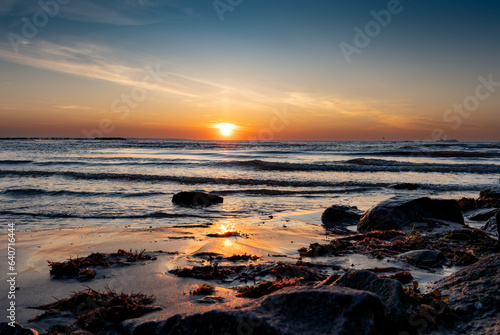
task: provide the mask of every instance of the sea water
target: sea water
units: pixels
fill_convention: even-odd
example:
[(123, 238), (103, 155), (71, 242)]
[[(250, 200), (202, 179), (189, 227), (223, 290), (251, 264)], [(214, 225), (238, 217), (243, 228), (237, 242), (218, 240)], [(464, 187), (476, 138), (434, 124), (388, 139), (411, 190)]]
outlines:
[[(286, 141), (259, 142), (241, 141), (134, 140), (4, 140), (0, 141), (0, 223), (16, 223), (17, 230), (91, 226), (170, 226), (178, 224), (210, 223), (221, 219), (266, 216), (321, 210), (333, 204), (352, 205), (364, 210), (390, 197), (408, 195), (452, 198), (477, 197), (480, 190), (499, 186), (500, 170), (500, 143), (420, 142), (308, 142)], [(178, 207), (170, 201), (175, 192), (194, 190), (210, 192), (224, 196), (224, 203), (204, 209)], [(414, 183), (420, 186), (415, 190), (398, 190), (393, 186), (402, 183)]]

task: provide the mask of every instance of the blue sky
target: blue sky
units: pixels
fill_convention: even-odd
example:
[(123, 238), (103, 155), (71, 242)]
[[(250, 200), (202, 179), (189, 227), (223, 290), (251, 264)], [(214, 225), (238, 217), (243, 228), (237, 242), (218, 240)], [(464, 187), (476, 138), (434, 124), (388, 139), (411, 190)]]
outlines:
[[(205, 139), (219, 138), (213, 125), (226, 121), (237, 126), (234, 139), (254, 138), (268, 128), (278, 110), (292, 115), (284, 127), (275, 127), (271, 139), (330, 140), (365, 140), (390, 139), (421, 140), (442, 137), (476, 140), (499, 141), (500, 117), (500, 86), (468, 112), (447, 111), (474, 95), (481, 77), (500, 83), (499, 55), (500, 5), (497, 1), (366, 1), (234, 0), (230, 1), (138, 0), (102, 1), (56, 0), (26, 1), (4, 0), (0, 6), (0, 70), (0, 136), (82, 136), (86, 133), (131, 137), (175, 137)], [(149, 77), (149, 86), (125, 108), (122, 98), (130, 96), (148, 74), (148, 68), (159, 72), (160, 83)], [(364, 33), (370, 24), (378, 27), (366, 46), (356, 47), (356, 26)], [(390, 8), (397, 8), (385, 26), (376, 22), (373, 13), (388, 13)], [(342, 42), (358, 50), (347, 58), (340, 47)], [(228, 9), (221, 16), (213, 4)]]

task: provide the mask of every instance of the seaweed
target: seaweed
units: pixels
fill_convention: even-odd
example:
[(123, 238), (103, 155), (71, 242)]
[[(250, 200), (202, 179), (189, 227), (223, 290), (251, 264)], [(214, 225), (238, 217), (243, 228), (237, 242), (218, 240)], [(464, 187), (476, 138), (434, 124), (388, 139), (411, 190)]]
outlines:
[(387, 278), (394, 279), (404, 284), (410, 283), (414, 278), (409, 271), (401, 271), (399, 272), (383, 278)]
[(171, 270), (168, 272), (180, 277), (188, 277), (206, 280), (225, 279), (232, 275), (236, 272), (240, 272), (245, 266), (219, 266), (217, 262), (212, 265), (202, 266), (194, 266), (190, 268), (176, 269)]
[(210, 285), (211, 284), (202, 283), (200, 282), (199, 286), (194, 290), (189, 292), (192, 295), (209, 295), (213, 293), (215, 291), (214, 286)]
[(454, 311), (448, 306), (449, 299), (442, 295), (440, 291), (436, 289), (430, 293), (422, 294), (418, 287), (419, 287), (418, 282), (414, 281), (412, 286), (404, 287), (404, 291), (408, 301), (412, 306), (412, 311), (409, 320), (427, 319), (435, 329), (441, 324), (448, 328), (453, 327), (458, 318)]
[(305, 281), (321, 281), (327, 278), (326, 276), (307, 267), (302, 265), (296, 264), (286, 264), (279, 262), (275, 266), (271, 271), (271, 274), (279, 280), (295, 278), (299, 278)]
[(241, 255), (235, 254), (229, 257), (226, 257), (226, 259), (232, 262), (240, 261), (243, 260), (247, 261), (248, 260), (256, 260), (261, 258), (255, 255), (247, 255), (246, 253)]
[(57, 262), (47, 261), (50, 268), (50, 275), (56, 278), (72, 278), (76, 277), (80, 279), (88, 280), (94, 278), (95, 274), (95, 270), (90, 269), (90, 267), (108, 267), (115, 264), (124, 265), (141, 260), (154, 260), (157, 258), (145, 253), (145, 250), (139, 251), (126, 251), (121, 249), (114, 253), (107, 254), (101, 253), (93, 253), (86, 257), (71, 259), (64, 262)]
[(254, 286), (248, 286), (240, 287), (236, 288), (239, 293), (236, 295), (237, 297), (258, 298), (272, 293), (283, 288), (291, 286), (296, 286), (300, 285), (301, 278), (284, 278), (274, 281), (264, 281)]
[(29, 308), (46, 311), (42, 314), (29, 321), (35, 321), (53, 315), (57, 315), (57, 312), (68, 311), (74, 314), (77, 318), (76, 322), (72, 325), (84, 330), (96, 333), (101, 331), (109, 326), (115, 327), (125, 320), (139, 317), (147, 313), (162, 309), (157, 306), (145, 306), (152, 304), (154, 300), (153, 296), (149, 296), (139, 293), (126, 294), (122, 292), (118, 293), (113, 290), (108, 288), (104, 291), (97, 291), (88, 287), (85, 290), (73, 293), (69, 298), (58, 300), (53, 303)]
[(235, 254), (231, 255), (233, 256), (225, 257), (221, 254), (213, 252), (201, 252), (193, 254), (193, 256), (201, 258), (204, 258), (210, 261), (215, 259), (217, 260), (221, 260), (225, 259), (232, 262), (243, 261), (252, 260), (256, 260), (261, 258), (255, 255), (240, 254), (242, 255)]
[(221, 238), (230, 237), (237, 236), (235, 237), (239, 237), (243, 236), (238, 232), (230, 231), (223, 233), (212, 233), (205, 235), (208, 237), (216, 237)]

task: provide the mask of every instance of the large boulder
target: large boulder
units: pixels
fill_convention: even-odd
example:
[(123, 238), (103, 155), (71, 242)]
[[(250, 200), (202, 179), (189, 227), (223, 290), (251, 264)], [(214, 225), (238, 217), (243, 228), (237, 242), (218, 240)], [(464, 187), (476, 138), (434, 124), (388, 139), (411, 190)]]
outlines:
[(387, 278), (381, 278), (373, 272), (365, 270), (356, 270), (343, 275), (331, 285), (346, 287), (358, 290), (362, 290), (371, 292), (377, 295), (382, 301), (384, 305), (384, 312), (386, 319), (390, 322), (390, 326), (386, 327), (388, 332), (389, 329), (395, 333), (404, 329), (407, 327), (408, 319), (411, 311), (411, 307), (408, 302), (402, 286), (400, 282), (396, 280)]
[(172, 202), (180, 206), (195, 207), (207, 207), (216, 204), (223, 203), (223, 198), (219, 196), (203, 192), (191, 192), (180, 192), (173, 195)]
[(122, 324), (123, 328), (132, 335), (148, 333), (154, 335), (160, 335), (223, 334), (260, 334), (264, 335), (335, 334), (381, 334), (380, 328), (384, 320), (383, 310), (384, 306), (378, 297), (370, 292), (354, 290), (342, 287), (323, 286), (321, 287), (289, 287), (278, 291), (266, 297), (257, 300), (248, 307), (236, 309), (214, 310), (200, 314), (176, 315), (155, 325), (149, 322), (129, 328), (130, 323)]
[(321, 218), (323, 225), (328, 229), (336, 232), (343, 233), (352, 233), (346, 229), (346, 226), (351, 226), (356, 225), (361, 217), (362, 213), (356, 206), (333, 205), (329, 207), (322, 213)]
[(449, 305), (458, 315), (461, 322), (458, 326), (462, 334), (498, 334), (500, 329), (499, 318), (500, 320), (500, 253), (492, 256), (484, 258), (473, 264), (445, 278), (429, 284), (430, 290), (439, 289), (441, 293), (449, 298)]
[(449, 221), (464, 225), (464, 219), (459, 205), (456, 200), (434, 199), (426, 197), (418, 198), (394, 197), (380, 203), (366, 212), (360, 220), (358, 224), (358, 231), (365, 232), (375, 230), (384, 230), (399, 229), (409, 225), (415, 222), (419, 222), (430, 219)]

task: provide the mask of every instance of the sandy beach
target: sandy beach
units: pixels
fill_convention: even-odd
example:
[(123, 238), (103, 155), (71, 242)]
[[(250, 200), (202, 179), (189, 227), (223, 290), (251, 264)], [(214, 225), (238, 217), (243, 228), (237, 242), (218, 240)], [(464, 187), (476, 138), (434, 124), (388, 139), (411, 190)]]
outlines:
[[(205, 228), (150, 228), (146, 229), (130, 228), (94, 228), (60, 229), (18, 232), (16, 245), (17, 253), (17, 281), (16, 302), (17, 310), (16, 321), (28, 327), (32, 327), (40, 331), (45, 331), (56, 321), (31, 323), (27, 322), (41, 312), (26, 308), (45, 304), (65, 298), (73, 292), (81, 290), (87, 286), (97, 290), (109, 287), (117, 291), (138, 292), (155, 296), (156, 300), (155, 305), (161, 306), (164, 310), (144, 316), (145, 318), (160, 320), (179, 313), (201, 312), (216, 308), (225, 308), (248, 303), (248, 299), (235, 297), (235, 291), (228, 289), (229, 285), (216, 285), (216, 295), (225, 299), (223, 303), (211, 305), (195, 303), (196, 298), (189, 293), (201, 280), (186, 278), (179, 278), (167, 272), (172, 269), (193, 265), (200, 265), (200, 260), (193, 259), (190, 255), (201, 252), (214, 252), (229, 256), (237, 254), (250, 254), (262, 257), (257, 261), (242, 262), (246, 264), (275, 262), (281, 260), (295, 263), (299, 257), (297, 250), (312, 243), (331, 238), (325, 235), (324, 229), (317, 224), (298, 220), (264, 217), (258, 220), (225, 221)], [(120, 249), (129, 250), (144, 250), (157, 256), (157, 260), (140, 262), (127, 266), (113, 266), (109, 268), (98, 268), (96, 278), (88, 282), (83, 282), (76, 279), (55, 279), (51, 278), (47, 261), (64, 261), (70, 258), (86, 256), (94, 252), (107, 253), (115, 252)], [(244, 237), (230, 237), (226, 238), (206, 237), (207, 234), (227, 231), (228, 230), (240, 232)], [(307, 218), (319, 218), (321, 213), (315, 212), (300, 216)], [(1, 271), (2, 275), (7, 272), (3, 261)], [(4, 286), (7, 278), (3, 277), (1, 282)], [(177, 255), (166, 254), (178, 251)], [(7, 254), (5, 248), (1, 252)]]
[[(69, 297), (72, 293), (89, 288), (96, 290), (112, 289), (118, 292), (152, 294), (155, 299), (154, 305), (163, 309), (142, 316), (138, 322), (166, 320), (177, 314), (203, 313), (213, 309), (226, 310), (251, 304), (254, 299), (237, 297), (235, 287), (255, 284), (251, 279), (246, 283), (240, 280), (219, 281), (176, 277), (170, 270), (216, 263), (220, 266), (231, 265), (245, 265), (250, 266), (265, 265), (272, 266), (279, 262), (294, 264), (300, 260), (323, 265), (316, 270), (326, 277), (332, 274), (341, 275), (350, 270), (373, 269), (382, 269), (380, 274), (389, 275), (402, 270), (411, 270), (414, 279), (425, 289), (425, 283), (448, 276), (462, 267), (449, 266), (429, 271), (410, 266), (394, 258), (380, 259), (360, 254), (350, 254), (337, 257), (300, 257), (297, 249), (309, 247), (311, 243), (328, 243), (338, 236), (326, 231), (320, 223), (321, 212), (311, 211), (299, 213), (283, 213), (275, 217), (265, 216), (253, 219), (225, 220), (206, 226), (196, 226), (182, 225), (174, 227), (141, 228), (121, 227), (107, 228), (97, 227), (66, 229), (53, 229), (37, 231), (21, 231), (16, 234), (17, 266), (16, 289), (16, 321), (28, 328), (32, 328), (42, 333), (47, 332), (52, 325), (73, 323), (76, 319), (69, 312), (32, 322), (28, 321), (41, 314), (40, 310), (27, 308), (46, 304)], [(86, 256), (92, 253), (113, 253), (120, 249), (127, 250), (144, 250), (158, 259), (134, 262), (127, 265), (113, 265), (109, 267), (95, 267), (96, 277), (88, 281), (55, 278), (50, 275), (47, 261), (60, 262)], [(258, 259), (233, 262), (196, 257), (201, 253), (212, 253), (227, 257), (235, 255), (256, 255)], [(209, 297), (213, 300), (208, 303), (200, 296), (189, 294), (202, 282), (214, 285), (215, 291)], [(240, 236), (218, 237), (206, 236), (212, 234), (221, 234), (235, 231)], [(257, 279), (257, 283), (273, 279), (269, 276)], [(7, 272), (2, 262), (2, 274)], [(3, 286), (8, 278), (3, 277)]]

